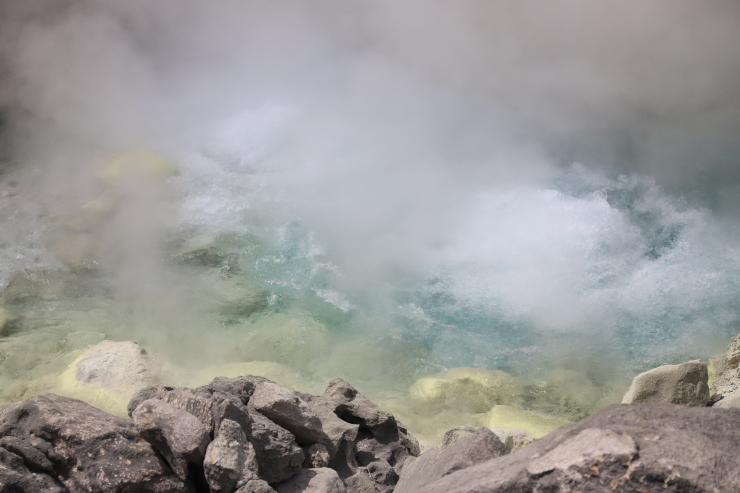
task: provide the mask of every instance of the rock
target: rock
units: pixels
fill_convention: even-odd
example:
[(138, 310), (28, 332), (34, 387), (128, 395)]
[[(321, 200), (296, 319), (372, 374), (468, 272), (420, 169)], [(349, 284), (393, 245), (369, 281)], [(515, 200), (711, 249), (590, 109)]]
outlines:
[(714, 368), (715, 376), (718, 377), (722, 376), (722, 374), (730, 368), (727, 363), (727, 359), (726, 354), (723, 353), (712, 356), (710, 359), (710, 365)]
[(182, 479), (187, 478), (189, 473), (188, 466), (192, 464), (199, 466), (203, 461), (206, 450), (210, 440), (209, 436), (199, 420), (191, 414), (176, 408), (171, 405), (157, 399), (150, 399), (141, 403), (132, 414), (134, 424), (142, 437), (161, 453), (172, 469)]
[(252, 375), (246, 375), (232, 378), (222, 377), (216, 377), (208, 384), (196, 389), (212, 393), (217, 391), (235, 395), (246, 407), (256, 387)]
[(252, 377), (255, 384), (255, 389), (249, 401), (251, 406), (275, 423), (291, 432), (295, 437), (298, 444), (309, 445), (320, 440), (322, 436), (322, 424), (320, 420), (304, 401), (287, 389), (275, 383), (261, 377)]
[(355, 423), (368, 430), (377, 438), (382, 439), (390, 438), (397, 434), (397, 426), (395, 418), (389, 413), (384, 411), (360, 394), (358, 390), (342, 379), (337, 378), (331, 380), (322, 397), (322, 401), (328, 403), (339, 418), (350, 423)]
[[(355, 442), (359, 431), (359, 425), (349, 423), (339, 418), (334, 412), (335, 408), (333, 404), (327, 400), (319, 396), (314, 396), (304, 395), (304, 400), (321, 421), (323, 435), (320, 441), (327, 449), (332, 460), (337, 456), (340, 461), (346, 454), (346, 450), (353, 451)], [(337, 470), (336, 464), (331, 467)]]
[(410, 397), (415, 401), (426, 406), (437, 407), (441, 406), (476, 413), (485, 412), (495, 405), (504, 403), (513, 404), (520, 402), (523, 394), (523, 386), (516, 378), (500, 370), (488, 370), (477, 368), (456, 368), (446, 372), (430, 377), (420, 379), (411, 386), (409, 390)]
[(488, 427), (492, 429), (523, 429), (533, 437), (538, 438), (546, 435), (556, 429), (569, 423), (564, 419), (523, 410), (504, 405), (493, 406), (489, 414)]
[[(71, 491), (119, 492), (128, 491), (151, 491), (159, 493), (192, 492), (192, 486), (175, 475), (154, 450), (139, 434), (131, 421), (113, 416), (77, 400), (50, 394), (31, 397), (26, 400), (8, 405), (0, 411), (0, 436), (5, 437), (11, 436), (24, 440), (39, 450), (47, 449), (46, 455), (59, 473), (59, 480)], [(26, 491), (46, 491), (42, 487)]]
[(425, 490), (427, 486), (436, 480), (457, 471), (501, 456), (507, 453), (505, 446), (494, 433), (485, 428), (478, 428), (474, 434), (460, 437), (448, 445), (439, 448), (427, 450), (404, 468), (400, 479), (393, 493), (413, 493)]
[(255, 479), (249, 481), (243, 486), (238, 489), (235, 493), (275, 493), (275, 490), (265, 481), (259, 479)]
[(223, 419), (229, 419), (241, 425), (244, 432), (249, 437), (251, 433), (251, 420), (247, 408), (242, 403), (237, 396), (204, 387), (195, 390), (182, 387), (176, 388), (159, 385), (145, 388), (136, 393), (128, 403), (128, 414), (132, 414), (134, 409), (142, 402), (148, 399), (158, 399), (168, 403), (176, 408), (187, 412), (199, 419), (209, 436), (213, 436), (214, 432), (218, 427)]
[(43, 452), (35, 448), (28, 442), (17, 437), (11, 436), (5, 436), (0, 441), (0, 447), (1, 447), (20, 457), (27, 468), (31, 471), (45, 473), (51, 475), (54, 473), (52, 463)]
[(399, 479), (399, 477), (395, 469), (385, 460), (379, 459), (368, 464), (365, 468), (374, 485), (377, 492), (380, 493), (392, 493)]
[(303, 469), (294, 477), (290, 480), (275, 487), (276, 493), (346, 493), (346, 489), (342, 481), (334, 470), (327, 468), (320, 468), (318, 469)]
[(254, 446), (259, 466), (259, 477), (271, 484), (280, 483), (286, 481), (296, 474), (300, 469), (304, 459), (303, 451), (297, 444), (293, 435), (289, 432), (262, 415), (257, 411), (250, 408), (250, 415), (252, 419), (252, 434), (250, 441)]
[(496, 493), (519, 491), (586, 491), (601, 492), (624, 491), (656, 492), (671, 491), (740, 491), (740, 455), (736, 453), (740, 432), (740, 409), (693, 408), (662, 403), (649, 404), (613, 405), (599, 411), (579, 422), (565, 426), (513, 453), (453, 473), (434, 482), (424, 489), (425, 493), (467, 493), (473, 491)]
[(375, 493), (377, 492), (375, 484), (366, 467), (358, 467), (352, 475), (344, 479), (344, 482), (348, 493)]
[(733, 368), (725, 370), (722, 375), (713, 382), (711, 390), (720, 395), (721, 396), (727, 396), (740, 389), (740, 368)]
[(106, 340), (87, 350), (77, 362), (75, 375), (78, 382), (83, 386), (100, 387), (127, 395), (132, 395), (140, 389), (155, 384), (159, 378), (161, 371), (161, 366), (157, 360), (147, 353), (145, 349), (137, 343), (129, 341), (110, 341)]
[(445, 432), (442, 439), (442, 445), (443, 447), (455, 442), (461, 439), (470, 437), (474, 435), (482, 430), (487, 430), (487, 428), (482, 427), (464, 426), (460, 426), (451, 429)]
[(664, 365), (640, 374), (634, 378), (632, 384), (623, 398), (622, 403), (627, 404), (642, 402), (665, 402), (696, 407), (705, 407), (709, 401), (708, 372), (707, 365), (698, 361), (693, 361), (677, 365)]
[(740, 390), (736, 390), (736, 391), (726, 396), (722, 399), (715, 403), (713, 407), (726, 408), (740, 408)]
[(211, 493), (232, 493), (236, 488), (237, 484), (246, 484), (249, 480), (257, 479), (258, 467), (254, 447), (248, 441), (241, 426), (237, 423), (225, 418), (221, 423), (215, 438), (208, 446), (203, 465), (206, 479)]
[(44, 474), (32, 473), (24, 464), (24, 460), (20, 457), (4, 448), (0, 448), (0, 491), (12, 493), (35, 493), (39, 492), (60, 493), (68, 493), (69, 490), (56, 482), (51, 476)]
[(328, 467), (331, 459), (329, 452), (325, 446), (317, 443), (303, 448), (304, 454), (304, 461), (302, 467), (305, 468), (317, 468)]
[(737, 368), (740, 363), (740, 335), (737, 335), (732, 338), (728, 347), (725, 353), (725, 361), (727, 369)]
[(509, 452), (527, 445), (536, 439), (525, 430), (521, 429), (510, 429), (506, 430), (502, 429), (494, 429), (492, 430), (504, 444)]

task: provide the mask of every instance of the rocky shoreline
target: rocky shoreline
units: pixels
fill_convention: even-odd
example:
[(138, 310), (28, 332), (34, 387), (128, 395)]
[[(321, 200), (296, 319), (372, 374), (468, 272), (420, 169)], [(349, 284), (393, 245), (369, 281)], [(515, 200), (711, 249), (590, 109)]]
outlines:
[[(726, 353), (712, 358), (711, 367), (697, 361), (659, 367), (636, 376), (621, 405), (611, 405), (574, 424), (568, 424), (536, 441), (521, 430), (495, 430), (465, 426), (448, 430), (441, 445), (424, 450), (404, 425), (341, 378), (332, 380), (322, 395), (295, 392), (261, 376), (219, 377), (198, 388), (151, 385), (139, 389), (128, 402), (128, 418), (117, 417), (76, 399), (52, 394), (38, 395), (0, 409), (0, 491), (5, 492), (305, 493), (526, 492), (610, 491), (641, 492), (740, 492), (740, 409), (738, 405), (740, 336), (733, 338)], [(87, 381), (106, 379), (121, 368), (106, 369), (91, 363), (109, 346), (118, 344), (145, 362), (150, 358), (133, 343), (106, 343), (90, 351), (77, 365), (77, 378)], [(148, 372), (133, 363), (118, 375), (132, 381)]]

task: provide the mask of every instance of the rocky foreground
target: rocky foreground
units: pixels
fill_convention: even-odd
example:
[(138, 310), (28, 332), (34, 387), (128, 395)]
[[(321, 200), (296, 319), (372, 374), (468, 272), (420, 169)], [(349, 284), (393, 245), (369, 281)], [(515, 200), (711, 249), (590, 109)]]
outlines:
[(558, 492), (576, 491), (683, 492), (740, 492), (740, 410), (654, 403), (612, 405), (579, 422), (564, 427), (513, 452), (490, 429), (465, 427), (449, 430), (442, 446), (421, 453), (417, 441), (391, 414), (384, 412), (342, 379), (333, 379), (322, 396), (298, 394), (262, 377), (246, 376), (217, 379), (198, 389), (151, 386), (139, 391), (129, 402), (130, 420), (113, 416), (80, 401), (48, 393), (6, 406), (0, 413), (0, 492), (81, 492), (346, 493)]

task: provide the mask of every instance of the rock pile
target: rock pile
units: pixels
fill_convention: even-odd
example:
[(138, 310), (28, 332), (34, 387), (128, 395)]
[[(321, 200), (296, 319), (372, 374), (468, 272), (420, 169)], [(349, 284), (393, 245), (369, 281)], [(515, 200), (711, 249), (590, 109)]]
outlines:
[(116, 492), (197, 493), (382, 492), (392, 492), (406, 463), (420, 454), (419, 445), (401, 423), (360, 394), (356, 389), (341, 379), (332, 380), (323, 395), (297, 394), (265, 378), (250, 375), (236, 378), (218, 378), (198, 389), (151, 386), (138, 391), (128, 404), (130, 420), (110, 415), (75, 399), (47, 394), (9, 405), (0, 412), (0, 490), (18, 492)]

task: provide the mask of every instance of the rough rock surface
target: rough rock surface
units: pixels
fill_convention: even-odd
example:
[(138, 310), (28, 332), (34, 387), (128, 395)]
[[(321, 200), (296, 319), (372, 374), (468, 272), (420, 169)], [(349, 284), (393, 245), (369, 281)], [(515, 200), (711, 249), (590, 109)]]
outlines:
[(493, 431), (505, 445), (506, 449), (510, 452), (513, 450), (518, 449), (527, 445), (536, 439), (525, 430), (521, 429), (493, 429)]
[[(740, 390), (736, 390), (736, 391), (726, 396), (722, 399), (715, 403), (713, 407), (726, 408), (740, 408)], [(1, 441), (0, 445), (2, 445)]]
[(145, 349), (137, 343), (129, 341), (111, 341), (105, 340), (86, 351), (76, 365), (75, 377), (82, 386), (100, 387), (130, 396), (142, 388), (153, 385), (157, 382), (161, 372), (161, 366), (157, 360), (147, 353)]
[(428, 485), (438, 479), (457, 471), (503, 455), (507, 453), (505, 446), (494, 433), (486, 428), (478, 428), (473, 434), (462, 436), (445, 446), (428, 450), (404, 467), (400, 480), (395, 488), (394, 493), (415, 493), (421, 491)]
[(276, 493), (346, 493), (345, 485), (333, 469), (325, 468), (320, 468), (316, 469), (303, 469), (294, 477), (290, 480), (275, 487)]
[(287, 389), (269, 380), (259, 377), (254, 377), (255, 389), (248, 403), (267, 418), (291, 432), (295, 437), (298, 444), (309, 445), (318, 442), (322, 437), (322, 424), (320, 420), (305, 402)]
[(293, 435), (255, 410), (249, 410), (252, 418), (252, 432), (251, 441), (254, 446), (259, 466), (259, 477), (271, 484), (281, 483), (289, 479), (297, 473), (301, 468), (304, 458), (303, 450), (297, 444)]
[(740, 335), (735, 335), (731, 340), (725, 353), (726, 361), (727, 368), (737, 368), (740, 364)]
[(254, 448), (247, 438), (241, 426), (232, 420), (224, 419), (221, 423), (215, 438), (208, 446), (203, 464), (206, 479), (211, 493), (232, 493), (238, 485), (246, 484), (249, 480), (258, 479), (258, 465)]
[(198, 419), (194, 416), (157, 399), (150, 399), (141, 403), (132, 414), (134, 424), (142, 437), (161, 453), (172, 469), (180, 478), (185, 479), (189, 473), (189, 465), (198, 465), (202, 464), (207, 447), (210, 441), (209, 435)]
[(664, 365), (640, 374), (636, 376), (621, 403), (627, 404), (645, 402), (662, 402), (701, 407), (706, 406), (709, 401), (708, 372), (707, 365), (698, 361), (694, 361), (676, 365)]
[[(0, 436), (19, 438), (43, 453), (52, 464), (58, 481), (72, 492), (112, 492), (149, 491), (159, 493), (192, 492), (191, 486), (176, 476), (151, 446), (139, 434), (131, 421), (113, 416), (77, 400), (46, 393), (4, 407), (0, 412)], [(0, 479), (11, 485), (18, 477)], [(44, 489), (25, 489), (30, 492), (45, 491)], [(39, 473), (35, 478), (41, 478), (48, 483)], [(15, 491), (8, 486), (8, 491)]]
[(631, 492), (721, 492), (740, 491), (740, 456), (737, 452), (737, 444), (740, 439), (740, 409), (691, 408), (669, 404), (611, 405), (577, 423), (565, 426), (515, 452), (451, 474), (436, 481), (424, 489), (425, 493), (457, 493), (484, 492), (489, 493), (546, 491)]

